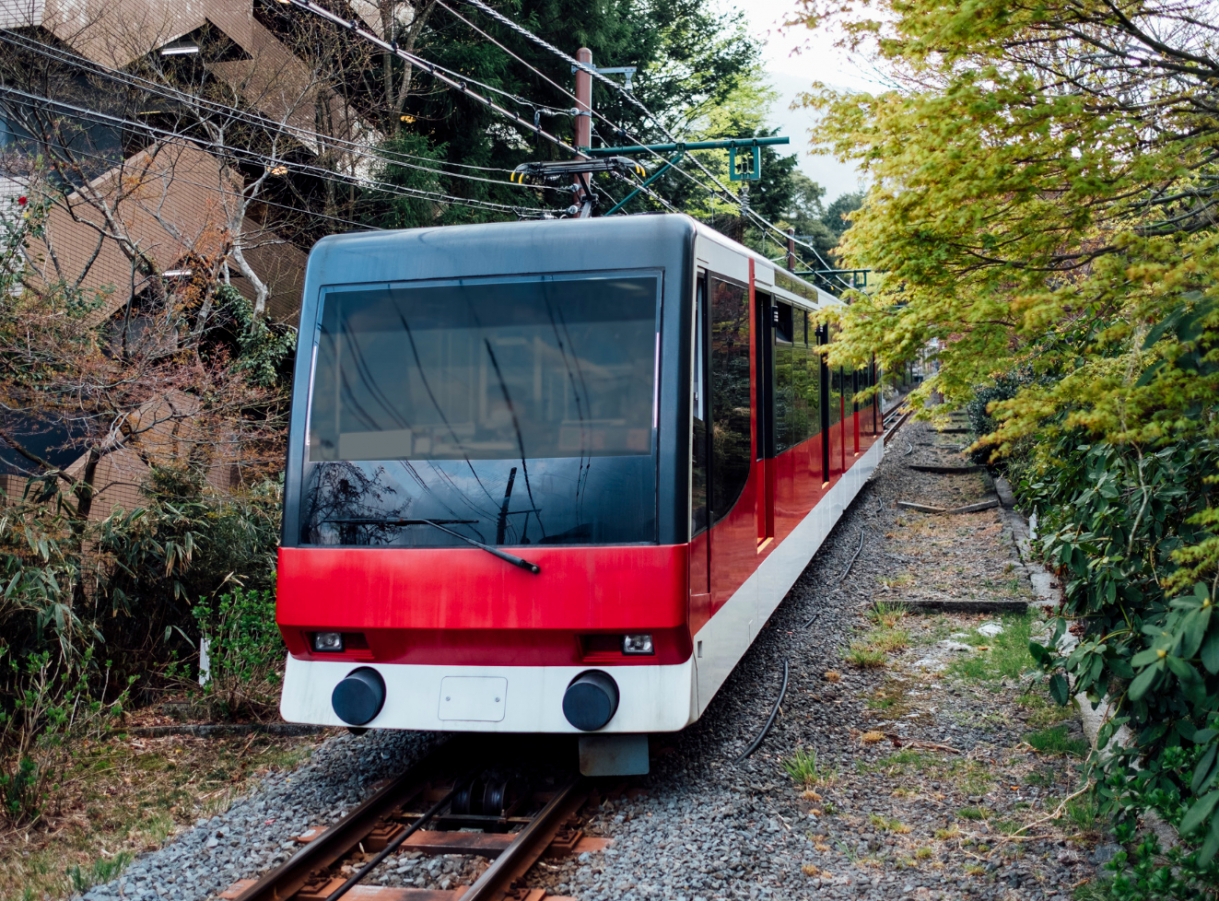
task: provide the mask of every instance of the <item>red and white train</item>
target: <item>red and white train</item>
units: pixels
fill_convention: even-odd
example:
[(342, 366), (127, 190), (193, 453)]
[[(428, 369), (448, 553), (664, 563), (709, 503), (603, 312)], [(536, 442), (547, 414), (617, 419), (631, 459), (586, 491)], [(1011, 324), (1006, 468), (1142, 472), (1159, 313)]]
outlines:
[[(630, 736), (679, 730), (698, 719), (884, 453), (878, 402), (854, 400), (876, 372), (829, 370), (815, 348), (827, 338), (817, 314), (839, 300), (686, 216), (649, 216), (450, 227), (334, 236), (319, 242), (309, 256), (300, 328), (279, 562), (277, 618), (289, 652), (280, 710), (287, 721), (372, 728)], [(620, 741), (618, 768), (638, 766), (639, 738)]]

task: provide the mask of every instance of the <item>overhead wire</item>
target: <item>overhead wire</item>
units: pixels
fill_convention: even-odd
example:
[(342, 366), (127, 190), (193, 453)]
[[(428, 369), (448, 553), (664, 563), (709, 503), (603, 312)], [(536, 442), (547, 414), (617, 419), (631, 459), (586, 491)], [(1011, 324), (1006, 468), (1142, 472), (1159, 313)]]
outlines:
[(497, 113), (528, 133), (537, 136), (582, 159), (586, 158), (585, 154), (570, 144), (542, 129), (540, 125), (528, 122), (490, 99), (470, 89), (469, 84), (475, 84), (488, 89), (483, 83), (441, 66), (400, 48), (395, 41), (387, 41), (359, 24), (359, 19), (346, 20), (310, 0), (281, 0), (284, 4), (308, 11), (341, 27), (348, 29), (351, 33), (421, 69), (436, 79)]
[[(284, 121), (277, 121), (260, 113), (244, 111), (135, 74), (111, 68), (65, 52), (51, 46), (15, 33), (0, 31), (0, 40), (51, 60), (69, 65), (98, 77), (141, 90), (156, 96), (272, 131), (281, 132), (302, 143), (314, 142), (319, 146), (329, 145), (333, 149), (372, 161), (400, 166), (458, 179), (516, 187), (523, 187), (515, 182), (446, 171), (435, 166), (449, 165), (490, 172), (511, 173), (510, 169), (454, 163), (393, 151), (372, 151), (365, 145), (347, 139), (321, 133)], [(408, 161), (415, 160), (435, 164), (430, 166)]]
[[(424, 70), (440, 81), (483, 104), (528, 132), (546, 140), (582, 159), (588, 158), (583, 151), (548, 133), (535, 123), (530, 123), (467, 87), (471, 82), (528, 106), (531, 102), (428, 61), (399, 47), (396, 41), (387, 41), (360, 25), (358, 19), (347, 20), (309, 0), (280, 0), (285, 4), (308, 11), (350, 31), (365, 40)], [(480, 0), (464, 0), (511, 29), (617, 91), (655, 123), (672, 143), (681, 143), (655, 114), (623, 87), (591, 67), (572, 57)], [(764, 227), (787, 239), (791, 237), (751, 209), (729, 189), (691, 152), (683, 149), (684, 153), (720, 189), (722, 198), (738, 206), (745, 215)], [(713, 191), (680, 167), (670, 166), (680, 174), (714, 195)], [(814, 253), (827, 269), (832, 269), (813, 245), (797, 242)], [(656, 198), (655, 193), (636, 185), (649, 197)], [(846, 287), (852, 287), (839, 276), (839, 281)], [(649, 152), (661, 159), (659, 154), (649, 148)], [(610, 125), (615, 124), (601, 116)], [(573, 95), (561, 88), (569, 96)], [(504, 50), (503, 45), (495, 41)]]
[[(385, 230), (381, 227), (303, 208), (259, 196), (256, 200), (258, 204), (270, 206), (312, 218), (326, 219), (356, 229), (375, 231)], [(195, 180), (175, 171), (172, 182), (217, 192), (222, 195), (236, 198), (244, 196), (240, 191), (225, 187), (219, 179), (214, 183), (206, 183)], [(77, 149), (72, 149), (72, 156), (78, 159), (87, 159), (112, 169), (125, 162), (106, 156)], [(23, 137), (23, 139), (43, 146), (50, 150), (55, 148), (53, 141), (33, 135)], [(275, 227), (267, 226), (263, 230), (273, 231)]]
[[(581, 62), (508, 17), (481, 0), (463, 0), (512, 30), (610, 87), (647, 116), (672, 143), (682, 144), (659, 117), (622, 85), (602, 74), (594, 67)], [(787, 239), (792, 237), (755, 212), (726, 186), (691, 151), (683, 149), (685, 154), (722, 192), (722, 199), (739, 207), (744, 214), (763, 227)], [(827, 269), (834, 269), (813, 245), (797, 240), (796, 244), (811, 251)], [(672, 168), (706, 190), (711, 190), (684, 170), (676, 166)], [(836, 276), (843, 286), (849, 288), (853, 287), (840, 276)]]
[(164, 138), (187, 141), (202, 147), (214, 149), (240, 158), (317, 176), (322, 179), (376, 189), (395, 196), (429, 200), (503, 212), (525, 217), (531, 214), (545, 215), (551, 212), (540, 208), (513, 206), (381, 182), (312, 165), (270, 156), (253, 150), (220, 144), (212, 140), (157, 127), (149, 123), (88, 109), (63, 101), (34, 95), (6, 85), (0, 85), (0, 93), (17, 96), (32, 103), (41, 103), (67, 110), (83, 118), (118, 124)]

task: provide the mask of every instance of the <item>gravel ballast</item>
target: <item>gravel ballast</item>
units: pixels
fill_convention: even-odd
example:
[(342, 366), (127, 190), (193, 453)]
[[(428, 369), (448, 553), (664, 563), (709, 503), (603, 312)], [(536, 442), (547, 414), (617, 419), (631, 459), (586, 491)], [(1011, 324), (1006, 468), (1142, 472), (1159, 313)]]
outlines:
[[(1002, 508), (952, 515), (898, 509), (898, 500), (951, 509), (987, 500), (993, 489), (984, 473), (915, 472), (909, 464), (944, 467), (967, 463), (929, 424), (908, 423), (877, 471), (699, 721), (681, 734), (652, 738), (652, 774), (630, 780), (627, 791), (611, 793), (592, 813), (585, 831), (614, 839), (607, 851), (541, 862), (526, 882), (583, 901), (793, 898), (858, 899), (1014, 899), (1066, 901), (1112, 852), (1082, 797), (1063, 803), (1081, 785), (1078, 724), (1049, 705), (1034, 673), (1004, 672), (1014, 658), (1009, 637), (1036, 630), (1040, 616), (968, 612), (968, 602), (1035, 600)], [(438, 737), (413, 733), (372, 733), (326, 740), (305, 766), (267, 777), (255, 793), (134, 862), (118, 881), (88, 891), (87, 899), (206, 899), (238, 880), (261, 874), (297, 850), (294, 838), (310, 826), (332, 821), (369, 794), (374, 783), (418, 761)], [(391, 859), (373, 883), (447, 888), (470, 880), (465, 861), (410, 854)], [(789, 665), (789, 687), (773, 729), (751, 758), (735, 762), (763, 726), (778, 695), (785, 659)], [(807, 780), (792, 777), (783, 765), (801, 754), (817, 756)], [(935, 601), (948, 612), (901, 613), (901, 601)], [(855, 665), (881, 646), (880, 663)], [(1035, 736), (1058, 729), (1051, 747)]]

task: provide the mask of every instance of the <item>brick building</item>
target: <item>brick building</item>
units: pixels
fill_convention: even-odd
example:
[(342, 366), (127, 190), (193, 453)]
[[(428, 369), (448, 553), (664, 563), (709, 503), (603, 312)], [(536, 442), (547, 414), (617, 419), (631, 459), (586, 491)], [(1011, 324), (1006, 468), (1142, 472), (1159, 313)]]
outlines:
[[(280, 322), (295, 324), (308, 241), (284, 229), (274, 214), (284, 206), (251, 198), (252, 186), (289, 169), (257, 162), (239, 144), (272, 148), (286, 160), (308, 160), (332, 151), (319, 129), (347, 148), (376, 138), (343, 101), (261, 21), (251, 0), (0, 0), (0, 54), (27, 53), (47, 96), (9, 76), (0, 79), (0, 215), (13, 213), (13, 198), (30, 190), (28, 165), (56, 139), (29, 126), (23, 114), (44, 101), (53, 115), (76, 119), (88, 151), (79, 153), (78, 176), (69, 186), (60, 176), (43, 239), (30, 245), (26, 278), (32, 285), (69, 284), (105, 300), (93, 314), (99, 323), (131, 310), (149, 285), (149, 272), (157, 279), (189, 277), (194, 260), (220, 261), (215, 273)], [(113, 82), (130, 95), (132, 80), (150, 59), (163, 68), (184, 56), (207, 83), (228, 94), (250, 131), (224, 147), (205, 128), (186, 130), (164, 126), (165, 116), (192, 114), (189, 102), (175, 102), (172, 82), (135, 109), (116, 109), (104, 86)], [(129, 509), (140, 504), (139, 488), (153, 463), (173, 458), (190, 425), (177, 415), (131, 439), (115, 431), (115, 444), (97, 468), (93, 517), (104, 517), (116, 505)], [(30, 421), (26, 433), (33, 448), (71, 475), (84, 465), (61, 447), (72, 439), (69, 426)], [(0, 488), (17, 492), (37, 467), (0, 440)], [(208, 479), (222, 491), (236, 482), (232, 462), (219, 456)], [(189, 406), (191, 399), (166, 393), (131, 416), (153, 416), (167, 405)], [(356, 2), (351, 8), (374, 27), (380, 19), (372, 3)]]

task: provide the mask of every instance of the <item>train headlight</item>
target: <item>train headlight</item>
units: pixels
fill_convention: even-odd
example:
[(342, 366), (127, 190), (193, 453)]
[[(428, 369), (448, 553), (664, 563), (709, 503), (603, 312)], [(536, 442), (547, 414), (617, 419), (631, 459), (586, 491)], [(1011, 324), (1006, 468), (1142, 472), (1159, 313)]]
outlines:
[(342, 652), (344, 648), (343, 634), (339, 632), (319, 632), (314, 634), (313, 641), (313, 650), (319, 652)]
[(650, 634), (623, 635), (622, 652), (626, 655), (652, 655), (654, 652), (653, 640)]

